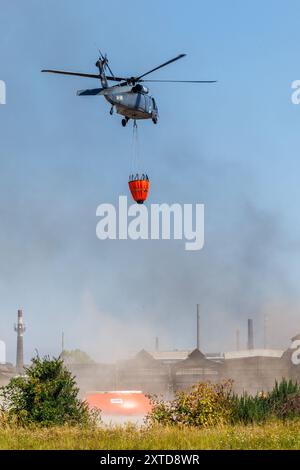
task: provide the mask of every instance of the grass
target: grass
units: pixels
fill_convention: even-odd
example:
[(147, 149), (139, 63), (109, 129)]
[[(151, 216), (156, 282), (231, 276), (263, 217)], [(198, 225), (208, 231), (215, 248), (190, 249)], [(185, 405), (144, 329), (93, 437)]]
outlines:
[(94, 430), (75, 427), (57, 427), (28, 429), (30, 428), (6, 427), (0, 429), (0, 449), (38, 449), (42, 450), (51, 449), (82, 449), (93, 450), (132, 449), (153, 450), (188, 449), (195, 450), (214, 449), (218, 450), (225, 449), (300, 449), (300, 420), (286, 421), (275, 421), (260, 425), (247, 425), (221, 426), (203, 429), (193, 428), (165, 427), (157, 426), (150, 428), (139, 428), (131, 425), (120, 427), (105, 427)]

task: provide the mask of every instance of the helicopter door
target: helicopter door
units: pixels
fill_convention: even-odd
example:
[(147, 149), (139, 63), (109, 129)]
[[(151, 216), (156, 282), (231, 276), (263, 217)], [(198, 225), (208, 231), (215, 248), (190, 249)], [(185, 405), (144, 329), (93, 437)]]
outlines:
[(147, 113), (151, 114), (153, 109), (153, 106), (151, 97), (145, 95), (145, 109)]

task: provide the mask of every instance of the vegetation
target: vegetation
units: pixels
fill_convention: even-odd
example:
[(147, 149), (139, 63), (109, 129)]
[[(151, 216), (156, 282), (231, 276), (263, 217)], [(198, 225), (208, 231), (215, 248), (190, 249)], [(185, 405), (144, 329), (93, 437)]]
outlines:
[(8, 427), (0, 428), (0, 449), (92, 449), (96, 450), (103, 449), (109, 450), (116, 449), (122, 450), (127, 449), (157, 450), (162, 449), (195, 449), (199, 450), (206, 449), (289, 449), (300, 449), (300, 420), (290, 420), (285, 423), (276, 420), (262, 425), (220, 425), (209, 427), (155, 426), (140, 428), (133, 426), (107, 428), (101, 427), (97, 429), (83, 428), (77, 426), (38, 428), (28, 427), (24, 428), (18, 427)]
[(152, 402), (153, 408), (147, 419), (150, 424), (157, 423), (165, 425), (184, 425), (204, 427), (225, 423), (230, 420), (232, 400), (232, 382), (228, 381), (220, 384), (204, 383), (200, 383), (192, 387), (191, 391), (187, 392), (182, 391), (176, 393), (174, 400), (168, 402), (161, 400), (156, 397), (150, 397)]
[(54, 425), (59, 426), (67, 424), (82, 425), (87, 425), (92, 424), (93, 418), (86, 403), (82, 402), (78, 397), (79, 390), (76, 385), (75, 379), (65, 367), (62, 359), (45, 357), (42, 359), (38, 356), (33, 358), (31, 366), (25, 368), (23, 376), (14, 377), (7, 386), (1, 388), (0, 393), (2, 420), (3, 422), (12, 423), (23, 426), (35, 424), (41, 426), (47, 426)]
[(276, 382), (272, 391), (268, 393), (259, 393), (254, 396), (244, 394), (240, 396), (235, 395), (232, 390), (232, 381), (227, 381), (220, 384), (204, 383), (197, 384), (188, 392), (177, 392), (174, 400), (167, 402), (160, 400), (155, 397), (152, 399), (153, 409), (147, 419), (150, 424), (157, 423), (170, 426), (175, 425), (187, 425), (201, 427), (206, 427), (223, 423), (232, 424), (251, 424), (262, 423), (273, 418), (285, 420), (289, 418), (300, 418), (300, 386), (296, 383), (284, 379), (279, 383)]
[(280, 383), (276, 382), (272, 391), (268, 393), (260, 393), (255, 396), (250, 396), (244, 393), (241, 397), (235, 396), (233, 397), (232, 406), (232, 422), (240, 422), (245, 424), (254, 423), (259, 423), (264, 422), (273, 417), (285, 420), (288, 418), (300, 417), (300, 388), (298, 384), (291, 381), (292, 380), (286, 381), (284, 378)]
[(281, 380), (268, 394), (260, 393), (253, 397), (246, 394), (238, 396), (233, 393), (231, 380), (220, 384), (204, 383), (197, 384), (188, 392), (178, 392), (173, 401), (165, 402), (153, 397), (153, 409), (148, 417), (144, 426), (127, 425), (121, 426), (105, 426), (97, 420), (99, 416), (91, 412), (85, 403), (80, 400), (74, 378), (66, 368), (62, 358), (56, 359), (34, 357), (30, 367), (26, 368), (23, 376), (13, 378), (8, 385), (0, 389), (0, 449), (145, 449), (268, 449), (300, 449), (300, 387), (291, 381)]
[(79, 349), (74, 349), (76, 350), (63, 350), (60, 357), (67, 363), (74, 364), (90, 364), (94, 363), (94, 361), (86, 352)]

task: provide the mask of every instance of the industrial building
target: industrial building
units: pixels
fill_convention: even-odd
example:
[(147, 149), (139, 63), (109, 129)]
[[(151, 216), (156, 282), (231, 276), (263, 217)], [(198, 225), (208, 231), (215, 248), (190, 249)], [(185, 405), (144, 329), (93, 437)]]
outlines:
[[(159, 342), (156, 337), (154, 351), (141, 350), (130, 358), (110, 365), (96, 364), (68, 364), (76, 378), (83, 395), (87, 390), (141, 390), (145, 393), (160, 395), (167, 399), (173, 397), (175, 392), (188, 389), (195, 383), (208, 381), (216, 383), (225, 380), (232, 379), (234, 391), (239, 394), (246, 392), (250, 394), (270, 390), (274, 385), (276, 380), (279, 381), (283, 378), (296, 380), (300, 382), (300, 335), (294, 337), (290, 346), (286, 350), (260, 349), (254, 349), (254, 335), (253, 320), (248, 318), (247, 327), (247, 349), (240, 350), (239, 333), (237, 329), (237, 345), (236, 350), (231, 352), (204, 354), (200, 347), (200, 321), (199, 306), (197, 306), (196, 348), (192, 350), (186, 350), (160, 351)], [(297, 346), (299, 350), (299, 358), (297, 354)]]
[[(247, 349), (240, 350), (238, 346), (234, 352), (204, 354), (200, 348), (199, 321), (199, 310), (197, 310), (197, 340), (195, 349), (166, 351), (160, 350), (158, 339), (155, 340), (155, 351), (147, 351), (143, 349), (125, 360), (118, 361), (113, 364), (89, 363), (82, 364), (65, 362), (67, 366), (75, 376), (82, 396), (89, 391), (96, 390), (108, 391), (115, 390), (140, 390), (147, 394), (154, 394), (169, 398), (173, 397), (175, 392), (188, 389), (195, 383), (208, 381), (216, 383), (228, 379), (233, 380), (233, 389), (239, 394), (245, 391), (250, 394), (254, 394), (262, 390), (266, 391), (272, 388), (276, 380), (279, 381), (283, 378), (300, 381), (300, 335), (293, 337), (291, 344), (286, 350), (260, 349), (254, 349), (253, 321), (248, 319), (248, 332)], [(15, 329), (17, 336), (16, 367), (5, 363), (0, 364), (0, 386), (6, 384), (12, 376), (22, 373), (23, 369), (23, 337), (25, 330), (22, 310), (18, 310), (18, 319)]]
[(142, 350), (132, 358), (109, 365), (97, 364), (82, 365), (78, 364), (70, 364), (69, 367), (76, 377), (79, 386), (83, 394), (87, 391), (92, 390), (141, 390), (145, 393), (160, 395), (166, 398), (172, 397), (174, 392), (187, 389), (197, 382), (209, 381), (214, 383), (232, 378), (234, 391), (239, 394), (245, 391), (250, 394), (254, 394), (262, 390), (266, 391), (272, 388), (276, 380), (279, 381), (283, 378), (296, 380), (300, 382), (300, 365), (292, 363), (292, 356), (295, 350), (289, 346), (286, 351), (262, 349), (254, 349), (224, 353), (223, 357), (209, 359), (197, 348), (189, 352), (183, 351), (170, 351), (150, 352)]

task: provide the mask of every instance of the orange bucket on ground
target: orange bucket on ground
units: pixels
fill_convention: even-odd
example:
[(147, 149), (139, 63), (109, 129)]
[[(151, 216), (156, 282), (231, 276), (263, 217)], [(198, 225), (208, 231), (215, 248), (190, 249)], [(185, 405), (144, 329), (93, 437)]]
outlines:
[(130, 191), (135, 202), (139, 204), (143, 204), (146, 199), (147, 199), (149, 191), (150, 185), (149, 179), (137, 179), (133, 180), (130, 180), (128, 183)]

